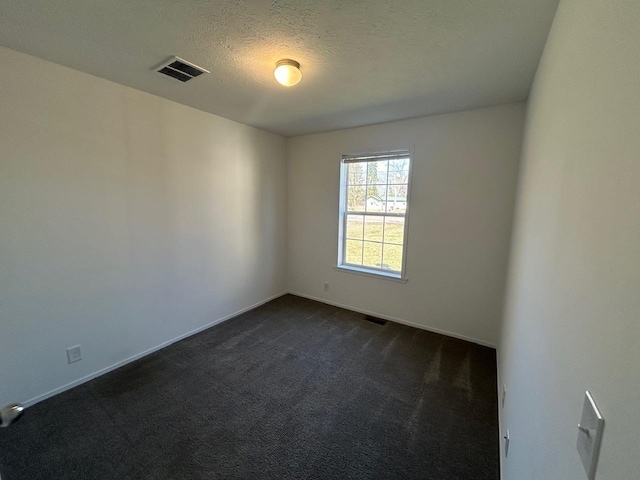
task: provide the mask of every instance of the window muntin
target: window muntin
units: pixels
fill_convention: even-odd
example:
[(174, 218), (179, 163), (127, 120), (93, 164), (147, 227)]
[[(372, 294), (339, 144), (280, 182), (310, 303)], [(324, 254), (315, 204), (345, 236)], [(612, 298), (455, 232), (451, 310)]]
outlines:
[(359, 155), (344, 155), (342, 159), (341, 175), (340, 236), (338, 266), (393, 277), (404, 278), (407, 233), (406, 228), (410, 180), (411, 154), (409, 150), (397, 151)]

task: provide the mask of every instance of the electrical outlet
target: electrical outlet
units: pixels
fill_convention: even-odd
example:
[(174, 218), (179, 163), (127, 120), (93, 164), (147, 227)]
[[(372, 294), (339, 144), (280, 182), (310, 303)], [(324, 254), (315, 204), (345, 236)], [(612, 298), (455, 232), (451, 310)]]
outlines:
[(504, 448), (505, 456), (506, 458), (508, 455), (509, 448), (510, 442), (510, 433), (508, 428), (506, 431), (506, 435), (503, 437), (505, 442), (504, 444)]
[(324, 282), (324, 291), (329, 291), (329, 284), (328, 282)]
[(81, 360), (82, 358), (81, 349), (81, 345), (76, 345), (78, 346), (71, 347), (66, 350), (69, 364), (74, 363)]
[(504, 383), (502, 388), (501, 403), (504, 408), (507, 392), (507, 388), (505, 384)]

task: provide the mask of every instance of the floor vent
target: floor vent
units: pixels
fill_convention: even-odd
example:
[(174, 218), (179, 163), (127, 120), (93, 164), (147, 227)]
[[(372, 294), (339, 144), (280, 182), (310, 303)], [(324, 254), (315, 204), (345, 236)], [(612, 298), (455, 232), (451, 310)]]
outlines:
[(365, 315), (363, 319), (369, 322), (374, 323), (378, 325), (385, 325), (387, 322), (387, 320), (386, 320), (368, 315)]
[(186, 82), (200, 75), (210, 73), (209, 71), (190, 62), (184, 60), (178, 57), (172, 57), (171, 59), (165, 62), (155, 69), (159, 73), (166, 75), (182, 82)]

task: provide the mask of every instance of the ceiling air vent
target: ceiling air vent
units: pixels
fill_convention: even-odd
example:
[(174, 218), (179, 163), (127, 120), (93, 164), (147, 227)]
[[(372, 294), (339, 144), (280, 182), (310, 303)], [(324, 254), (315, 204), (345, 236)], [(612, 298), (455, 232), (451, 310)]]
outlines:
[(156, 71), (165, 75), (169, 76), (182, 82), (186, 82), (202, 74), (207, 74), (211, 72), (190, 62), (184, 60), (178, 57), (172, 57), (169, 61), (165, 62), (158, 67)]

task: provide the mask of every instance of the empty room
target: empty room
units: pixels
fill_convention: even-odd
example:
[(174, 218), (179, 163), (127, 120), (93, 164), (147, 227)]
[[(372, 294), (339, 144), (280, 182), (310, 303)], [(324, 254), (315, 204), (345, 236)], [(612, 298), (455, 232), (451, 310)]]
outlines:
[(79, 1), (7, 0), (0, 7), (0, 480), (115, 479), (637, 480), (640, 476), (640, 116), (640, 2), (629, 0), (143, 0)]

